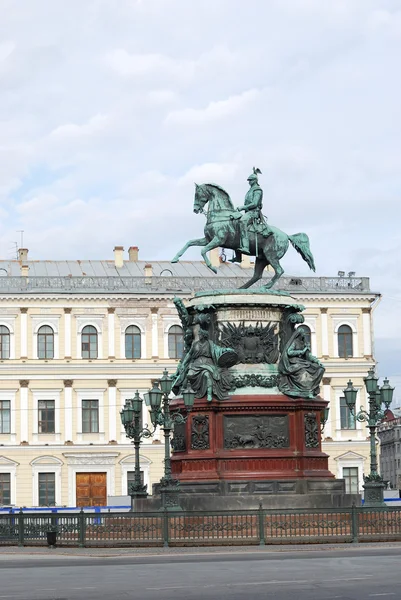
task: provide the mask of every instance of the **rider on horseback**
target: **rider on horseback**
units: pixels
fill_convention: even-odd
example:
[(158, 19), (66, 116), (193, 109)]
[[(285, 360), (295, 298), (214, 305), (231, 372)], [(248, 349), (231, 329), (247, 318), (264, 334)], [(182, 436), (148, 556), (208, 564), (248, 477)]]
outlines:
[(243, 206), (237, 208), (238, 211), (245, 211), (243, 215), (239, 218), (240, 238), (240, 245), (238, 249), (241, 252), (248, 255), (250, 254), (249, 239), (249, 232), (251, 225), (254, 225), (255, 235), (258, 233), (256, 226), (262, 224), (263, 226), (263, 233), (266, 237), (270, 234), (266, 230), (266, 226), (261, 211), (262, 207), (263, 191), (258, 182), (258, 174), (261, 174), (260, 169), (253, 167), (253, 173), (246, 179), (249, 183), (250, 187), (245, 197), (245, 201)]

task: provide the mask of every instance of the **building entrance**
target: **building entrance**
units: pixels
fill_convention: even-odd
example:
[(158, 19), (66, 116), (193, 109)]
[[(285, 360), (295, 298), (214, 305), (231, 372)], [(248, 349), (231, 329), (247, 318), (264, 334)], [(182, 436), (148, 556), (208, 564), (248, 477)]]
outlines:
[(76, 506), (80, 507), (85, 506), (105, 506), (107, 503), (107, 474), (102, 472), (89, 473), (76, 473)]

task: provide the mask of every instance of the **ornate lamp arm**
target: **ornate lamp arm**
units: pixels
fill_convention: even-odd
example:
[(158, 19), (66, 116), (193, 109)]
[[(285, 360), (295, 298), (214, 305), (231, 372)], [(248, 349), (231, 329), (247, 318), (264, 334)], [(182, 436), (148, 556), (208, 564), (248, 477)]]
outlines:
[[(355, 419), (360, 422), (369, 422), (370, 418), (370, 416), (368, 412), (362, 407), (361, 407), (359, 411), (355, 415)], [(354, 411), (350, 411), (351, 413)]]

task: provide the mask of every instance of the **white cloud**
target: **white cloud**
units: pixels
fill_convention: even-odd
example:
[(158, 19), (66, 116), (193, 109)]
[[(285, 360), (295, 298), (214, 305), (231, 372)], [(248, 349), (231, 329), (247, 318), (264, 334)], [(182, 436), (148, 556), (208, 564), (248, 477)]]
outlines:
[(229, 183), (237, 173), (239, 169), (239, 165), (232, 163), (207, 163), (194, 166), (178, 180), (178, 184), (182, 186), (188, 186), (188, 184), (199, 183), (214, 182)]
[(71, 138), (83, 136), (89, 136), (105, 130), (110, 123), (109, 118), (105, 115), (98, 114), (90, 118), (86, 124), (79, 125), (72, 123), (60, 125), (53, 130), (50, 135), (59, 138)]
[(186, 108), (170, 112), (167, 116), (166, 123), (170, 125), (199, 125), (223, 119), (230, 119), (251, 105), (260, 95), (260, 90), (252, 89), (244, 92), (238, 95), (231, 96), (224, 100), (214, 101), (210, 102), (206, 107), (202, 109)]

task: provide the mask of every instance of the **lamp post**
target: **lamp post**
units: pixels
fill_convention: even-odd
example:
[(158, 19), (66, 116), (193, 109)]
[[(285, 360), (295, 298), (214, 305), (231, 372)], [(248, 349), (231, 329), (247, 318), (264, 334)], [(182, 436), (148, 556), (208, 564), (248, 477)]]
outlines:
[[(378, 385), (378, 379), (375, 375), (375, 371), (372, 366), (364, 380), (364, 384), (369, 398), (369, 412), (362, 408), (355, 414), (355, 418), (360, 422), (367, 422), (370, 433), (370, 473), (364, 477), (364, 483), (363, 487), (365, 491), (364, 498), (366, 506), (385, 506), (383, 493), (385, 486), (384, 482), (378, 471), (376, 444), (376, 431), (377, 427), (383, 420), (392, 401), (394, 388), (389, 385), (389, 381), (386, 377), (381, 388)], [(352, 415), (354, 415), (357, 392), (353, 385), (350, 379), (344, 393), (347, 405)], [(385, 410), (382, 409), (382, 404), (384, 404)]]
[(147, 486), (142, 484), (140, 468), (140, 446), (142, 438), (149, 438), (155, 433), (151, 431), (146, 424), (143, 428), (141, 423), (142, 407), (143, 400), (140, 396), (138, 391), (136, 391), (134, 398), (126, 400), (124, 407), (120, 412), (121, 420), (126, 432), (128, 438), (133, 439), (135, 452), (135, 460), (134, 483), (130, 484), (128, 492), (131, 497), (131, 511), (137, 508), (135, 500), (139, 498), (147, 498)]
[[(164, 432), (164, 444), (165, 448), (164, 469), (164, 475), (160, 482), (160, 491), (162, 499), (162, 507), (168, 510), (180, 510), (179, 499), (179, 481), (172, 477), (170, 443), (170, 435), (174, 427), (174, 423), (181, 424), (187, 421), (188, 415), (184, 416), (178, 412), (171, 413), (169, 397), (172, 388), (173, 382), (172, 378), (168, 375), (168, 371), (164, 370), (162, 378), (153, 382), (153, 387), (145, 396), (145, 402), (150, 407), (151, 421), (154, 426), (160, 425)], [(192, 389), (188, 388), (182, 394), (185, 408), (189, 414), (194, 403), (195, 394)]]

